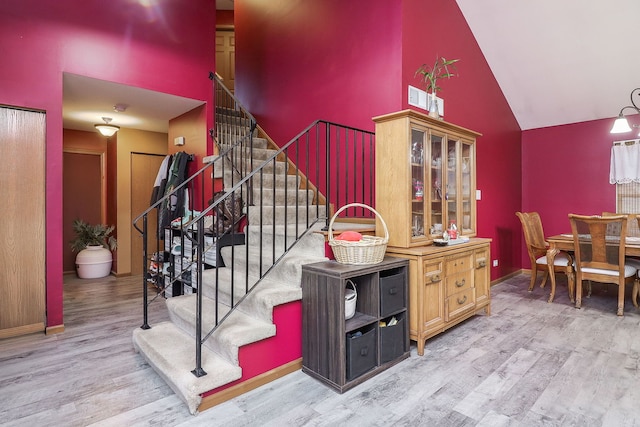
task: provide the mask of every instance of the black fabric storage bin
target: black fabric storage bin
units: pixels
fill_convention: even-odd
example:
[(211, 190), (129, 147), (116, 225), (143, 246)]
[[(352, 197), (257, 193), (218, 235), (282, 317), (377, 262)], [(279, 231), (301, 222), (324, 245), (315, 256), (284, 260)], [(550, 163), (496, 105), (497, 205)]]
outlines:
[(347, 380), (353, 379), (376, 367), (377, 348), (376, 347), (376, 328), (371, 329), (360, 336), (354, 337), (347, 336), (346, 343), (346, 354), (347, 358), (346, 369), (346, 374)]
[(405, 346), (406, 340), (404, 323), (406, 322), (403, 316), (394, 326), (380, 327), (380, 350), (381, 358), (380, 363), (382, 364), (395, 359), (405, 353)]
[(384, 277), (380, 277), (380, 294), (381, 314), (383, 317), (402, 309), (405, 307), (405, 275), (401, 273)]

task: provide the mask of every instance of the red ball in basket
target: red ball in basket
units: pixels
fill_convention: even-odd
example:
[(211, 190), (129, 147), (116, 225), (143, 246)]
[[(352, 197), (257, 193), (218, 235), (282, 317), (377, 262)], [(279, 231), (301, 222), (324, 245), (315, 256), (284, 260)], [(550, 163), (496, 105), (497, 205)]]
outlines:
[[(345, 264), (375, 264), (383, 261), (389, 236), (386, 224), (377, 211), (367, 205), (358, 203), (352, 203), (344, 206), (337, 211), (331, 219), (328, 230), (328, 241), (337, 262)], [(345, 231), (335, 238), (333, 236), (333, 224), (335, 220), (342, 211), (350, 207), (361, 207), (372, 211), (379, 218), (385, 233), (385, 237), (363, 235), (354, 231)]]
[(361, 241), (363, 237), (361, 233), (354, 231), (344, 231), (339, 235), (335, 237), (335, 240), (356, 241), (355, 242)]

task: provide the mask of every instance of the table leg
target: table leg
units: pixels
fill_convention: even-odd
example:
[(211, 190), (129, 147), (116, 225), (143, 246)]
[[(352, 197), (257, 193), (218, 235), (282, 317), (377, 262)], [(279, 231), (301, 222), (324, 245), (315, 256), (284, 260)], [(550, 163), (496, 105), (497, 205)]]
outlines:
[(554, 270), (554, 263), (555, 257), (559, 251), (559, 250), (554, 247), (550, 247), (547, 252), (547, 257), (548, 273), (550, 277), (551, 285), (551, 290), (549, 298), (547, 303), (552, 303), (555, 295), (556, 286), (556, 282)]

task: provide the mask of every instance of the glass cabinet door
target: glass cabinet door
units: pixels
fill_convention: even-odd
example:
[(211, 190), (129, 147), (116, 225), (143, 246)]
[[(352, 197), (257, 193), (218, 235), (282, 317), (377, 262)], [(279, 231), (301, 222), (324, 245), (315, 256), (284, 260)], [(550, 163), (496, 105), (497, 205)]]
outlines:
[(461, 190), (462, 191), (460, 199), (461, 205), (461, 223), (458, 223), (458, 229), (465, 234), (470, 234), (474, 232), (475, 226), (472, 221), (475, 210), (475, 194), (472, 194), (475, 183), (472, 181), (473, 177), (472, 170), (475, 164), (473, 144), (461, 140), (461, 160), (460, 164)]
[(446, 190), (443, 172), (445, 165), (446, 157), (443, 157), (443, 150), (444, 136), (436, 133), (432, 132), (430, 136), (430, 179), (431, 183), (430, 200), (430, 213), (429, 224), (430, 236), (433, 238), (442, 238), (443, 229), (447, 227), (443, 223), (444, 220), (443, 215), (444, 202), (446, 198)]
[(411, 219), (412, 239), (423, 238), (426, 236), (425, 229), (425, 167), (425, 150), (426, 130), (411, 128), (411, 143), (410, 160), (412, 181), (410, 182), (411, 188), (410, 192), (411, 196)]
[(458, 141), (454, 140), (447, 140), (447, 168), (446, 209), (446, 219), (447, 223), (442, 225), (447, 229), (453, 220), (457, 226), (459, 222), (458, 219), (459, 214), (458, 209), (459, 192), (458, 191), (458, 149), (457, 151)]

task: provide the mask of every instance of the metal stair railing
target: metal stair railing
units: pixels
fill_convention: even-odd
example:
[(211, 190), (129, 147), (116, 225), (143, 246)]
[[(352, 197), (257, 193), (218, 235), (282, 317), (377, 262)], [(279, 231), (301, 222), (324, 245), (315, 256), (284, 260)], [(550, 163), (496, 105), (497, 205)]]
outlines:
[[(245, 113), (237, 100), (222, 84), (216, 75), (212, 75), (216, 97), (216, 113), (212, 133), (220, 155), (211, 163), (204, 166), (177, 189), (185, 187), (200, 194), (199, 200), (191, 202), (202, 209), (197, 211), (190, 207), (193, 216), (177, 230), (182, 239), (182, 251), (188, 239), (193, 249), (191, 261), (181, 266), (182, 270), (171, 272), (171, 284), (179, 284), (182, 275), (195, 269), (193, 280), (196, 288), (196, 320), (195, 341), (196, 365), (192, 373), (197, 376), (207, 375), (202, 368), (202, 345), (283, 259), (292, 248), (320, 221), (324, 221), (324, 229), (328, 227), (332, 207), (352, 203), (362, 203), (374, 207), (374, 136), (372, 132), (320, 120), (313, 123), (282, 147), (276, 150), (264, 160), (254, 161), (253, 137), (257, 127), (252, 116)], [(204, 330), (203, 319), (204, 270), (207, 251), (211, 250), (205, 242), (205, 233), (198, 231), (207, 229), (207, 219), (220, 218), (225, 208), (231, 206), (230, 227), (223, 229), (216, 226), (209, 233), (215, 242), (223, 242), (228, 236), (232, 239), (244, 231), (245, 244), (243, 248), (231, 244), (229, 270), (230, 283), (226, 283), (220, 276), (221, 269), (216, 267), (212, 284), (215, 303), (213, 325)], [(147, 243), (149, 214), (172, 194), (168, 194), (136, 218), (133, 226), (143, 234), (144, 292), (144, 322), (142, 328), (148, 328), (148, 307), (166, 290), (166, 283), (150, 302), (147, 293), (148, 264), (149, 260)], [(229, 181), (223, 195), (213, 201), (215, 182), (209, 181), (217, 167)], [(366, 218), (372, 222), (375, 218), (368, 209), (354, 207), (342, 212), (343, 216)], [(247, 203), (245, 209), (240, 211), (227, 201), (240, 195)], [(256, 236), (238, 228), (248, 216), (249, 226), (257, 228)], [(243, 250), (245, 261), (242, 271), (236, 262), (236, 254)], [(250, 248), (257, 248), (257, 253), (250, 253)], [(136, 224), (142, 220), (142, 229)], [(286, 200), (280, 205), (278, 199)]]

